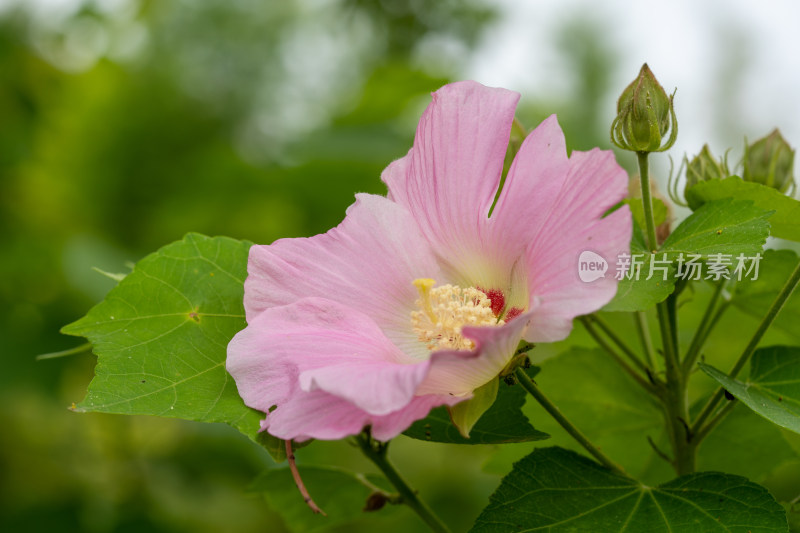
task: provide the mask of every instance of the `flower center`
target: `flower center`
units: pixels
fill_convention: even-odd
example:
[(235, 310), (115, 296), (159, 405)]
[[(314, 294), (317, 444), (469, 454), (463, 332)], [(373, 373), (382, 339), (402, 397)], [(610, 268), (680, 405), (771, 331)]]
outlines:
[(418, 309), (411, 312), (411, 324), (420, 341), (424, 342), (430, 351), (445, 349), (458, 350), (473, 350), (475, 346), (473, 341), (462, 336), (462, 326), (494, 326), (505, 324), (504, 320), (498, 318), (492, 308), (492, 300), (482, 291), (473, 287), (465, 288), (448, 284), (436, 287), (434, 279), (422, 278), (413, 281), (421, 296), (415, 303)]

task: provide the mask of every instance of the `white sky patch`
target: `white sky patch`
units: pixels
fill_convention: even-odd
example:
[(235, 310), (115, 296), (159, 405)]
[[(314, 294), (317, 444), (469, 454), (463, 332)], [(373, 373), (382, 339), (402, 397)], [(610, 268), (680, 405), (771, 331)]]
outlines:
[[(800, 2), (788, 0), (769, 0), (756, 5), (747, 0), (674, 1), (669, 2), (610, 0), (554, 0), (538, 2), (520, 2), (516, 0), (496, 0), (502, 14), (497, 25), (488, 31), (465, 75), (488, 85), (508, 87), (526, 94), (549, 96), (563, 92), (571, 76), (561, 65), (555, 36), (567, 21), (579, 18), (595, 21), (607, 32), (608, 42), (621, 53), (612, 94), (607, 95), (609, 125), (615, 111), (616, 98), (637, 73), (642, 63), (647, 62), (668, 92), (678, 89), (675, 99), (680, 127), (678, 141), (670, 152), (677, 161), (686, 151), (692, 157), (706, 141), (715, 153), (720, 155), (729, 147), (733, 148), (731, 162), (739, 160), (744, 136), (755, 140), (778, 126), (792, 145), (800, 145), (800, 35), (797, 29), (800, 18)], [(730, 80), (730, 100), (721, 114), (718, 110), (720, 74), (738, 62), (744, 65), (741, 77)]]

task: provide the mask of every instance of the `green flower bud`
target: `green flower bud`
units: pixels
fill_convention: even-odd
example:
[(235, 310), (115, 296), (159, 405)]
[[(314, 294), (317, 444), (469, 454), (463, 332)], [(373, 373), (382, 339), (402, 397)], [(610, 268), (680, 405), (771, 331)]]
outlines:
[[(644, 152), (665, 151), (673, 145), (677, 136), (677, 123), (673, 105), (673, 97), (667, 95), (647, 65), (643, 64), (638, 76), (623, 92), (618, 100), (617, 109), (618, 114), (611, 126), (611, 140), (618, 147), (629, 151)], [(670, 136), (662, 147), (662, 141), (669, 130)]]
[(698, 183), (715, 179), (723, 179), (729, 177), (730, 173), (726, 161), (715, 158), (706, 143), (703, 147), (700, 153), (691, 160), (685, 159), (686, 169), (686, 190), (687, 190)]
[(795, 152), (780, 134), (779, 130), (775, 129), (767, 136), (749, 145), (745, 144), (745, 151), (743, 159), (743, 180), (759, 183), (776, 189), (785, 193), (794, 182), (793, 173), (793, 164)]

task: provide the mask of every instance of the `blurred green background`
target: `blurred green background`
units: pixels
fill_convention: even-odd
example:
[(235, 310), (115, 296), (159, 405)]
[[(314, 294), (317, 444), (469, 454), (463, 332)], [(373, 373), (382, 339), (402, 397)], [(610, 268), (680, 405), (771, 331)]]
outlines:
[[(35, 355), (76, 347), (81, 341), (58, 334), (59, 327), (83, 316), (115, 283), (93, 269), (125, 273), (128, 264), (191, 231), (268, 243), (278, 238), (318, 234), (339, 223), (355, 192), (385, 193), (379, 172), (410, 148), (417, 119), (434, 89), (462, 75), (486, 33), (497, 21), (498, 9), (487, 1), (344, 0), (263, 2), (254, 0), (14, 2), (0, 10), (0, 328), (4, 371), (0, 375), (0, 531), (187, 531), (287, 531), (280, 515), (246, 487), (271, 462), (266, 454), (230, 428), (151, 418), (72, 414), (66, 407), (82, 398), (96, 359), (88, 353), (36, 362)], [(613, 111), (618, 50), (606, 42), (602, 25), (576, 13), (557, 22), (555, 43), (562, 67), (572, 73), (569, 93), (526, 94), (519, 115), (529, 128), (556, 111), (571, 148), (607, 147), (607, 118)], [(398, 466), (455, 530), (466, 530), (498, 483), (501, 471), (481, 466), (494, 450), (489, 447), (441, 447), (398, 439), (391, 452)], [(299, 453), (299, 462), (371, 469), (347, 443), (316, 443)], [(377, 520), (386, 531), (421, 531), (421, 522), (402, 508), (337, 531), (371, 530)], [(591, 345), (578, 331), (575, 342)]]

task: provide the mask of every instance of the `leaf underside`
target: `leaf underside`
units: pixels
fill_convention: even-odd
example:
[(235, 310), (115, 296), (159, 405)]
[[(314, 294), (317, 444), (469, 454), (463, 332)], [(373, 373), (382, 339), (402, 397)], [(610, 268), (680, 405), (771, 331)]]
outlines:
[(702, 370), (719, 383), (731, 394), (759, 415), (784, 428), (800, 434), (800, 348), (791, 346), (775, 346), (760, 349), (753, 354), (749, 377), (745, 383), (730, 377), (712, 366), (701, 364)]

